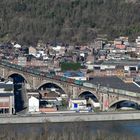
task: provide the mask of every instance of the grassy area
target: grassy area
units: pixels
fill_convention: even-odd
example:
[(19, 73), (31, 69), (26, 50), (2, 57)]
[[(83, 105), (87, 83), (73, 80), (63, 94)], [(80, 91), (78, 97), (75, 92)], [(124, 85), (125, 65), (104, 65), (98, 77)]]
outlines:
[[(15, 124), (1, 125), (0, 130), (0, 140), (140, 140), (136, 137), (131, 135), (130, 133), (126, 135), (127, 134), (119, 133), (109, 132), (109, 130), (100, 130), (99, 128), (97, 129), (96, 126), (94, 127), (96, 130), (92, 131), (94, 130), (90, 127), (94, 125), (88, 125), (91, 123), (78, 122), (80, 123), (68, 123), (64, 125), (63, 123), (55, 123), (37, 124)], [(100, 125), (99, 123), (96, 123), (96, 125)], [(114, 126), (115, 128), (115, 123)]]

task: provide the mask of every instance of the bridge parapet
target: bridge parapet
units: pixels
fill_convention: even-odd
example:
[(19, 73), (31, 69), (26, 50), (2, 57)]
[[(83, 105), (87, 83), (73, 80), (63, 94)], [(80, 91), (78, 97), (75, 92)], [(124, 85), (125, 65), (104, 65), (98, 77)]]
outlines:
[(133, 98), (133, 97), (136, 98), (140, 98), (140, 91), (139, 93), (137, 92), (133, 92), (125, 90), (113, 88), (111, 88), (100, 86), (99, 91), (108, 93), (113, 94), (118, 94), (124, 96), (129, 96)]

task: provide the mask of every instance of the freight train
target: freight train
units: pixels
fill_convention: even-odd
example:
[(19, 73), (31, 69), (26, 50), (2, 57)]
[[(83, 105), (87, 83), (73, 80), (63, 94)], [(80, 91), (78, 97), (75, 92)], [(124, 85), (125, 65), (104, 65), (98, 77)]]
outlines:
[[(65, 82), (74, 84), (80, 86), (82, 86), (88, 88), (99, 88), (98, 85), (96, 85), (92, 83), (86, 82), (88, 81), (84, 82), (86, 81), (77, 80), (69, 78), (62, 76), (57, 75), (49, 73), (50, 72), (44, 72), (37, 69), (24, 67), (16, 64), (12, 64), (5, 60), (0, 60), (0, 64), (7, 67), (22, 71), (32, 74), (34, 74), (38, 76), (42, 76), (47, 78), (56, 80)], [(140, 93), (132, 92), (124, 90), (111, 88), (108, 88), (107, 89), (109, 93), (113, 93), (129, 96), (136, 98), (138, 98), (136, 97), (140, 98)], [(105, 88), (106, 90), (106, 87), (104, 87), (100, 86), (100, 90), (103, 90), (103, 92)]]
[(77, 80), (69, 78), (62, 76), (57, 75), (47, 72), (40, 71), (40, 70), (28, 67), (24, 67), (20, 65), (14, 64), (11, 63), (5, 60), (1, 60), (0, 63), (1, 65), (14, 69), (26, 72), (32, 74), (34, 74), (38, 76), (41, 76), (51, 79), (62, 81), (74, 84), (81, 86), (83, 85), (83, 81), (79, 80)]

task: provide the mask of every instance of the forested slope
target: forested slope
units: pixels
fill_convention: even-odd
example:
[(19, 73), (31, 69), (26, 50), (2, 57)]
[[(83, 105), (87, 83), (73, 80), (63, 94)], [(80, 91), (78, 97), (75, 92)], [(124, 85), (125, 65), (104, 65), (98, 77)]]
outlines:
[[(40, 39), (46, 41), (59, 40), (67, 42), (89, 42), (93, 41), (93, 39), (97, 37), (97, 34), (107, 34), (110, 39), (119, 35), (127, 35), (133, 38), (140, 34), (140, 4), (137, 2), (132, 0), (0, 0), (0, 41), (4, 40), (5, 41), (12, 39), (17, 40), (21, 43), (31, 43), (31, 44), (36, 42)], [(133, 2), (127, 2), (131, 1)]]

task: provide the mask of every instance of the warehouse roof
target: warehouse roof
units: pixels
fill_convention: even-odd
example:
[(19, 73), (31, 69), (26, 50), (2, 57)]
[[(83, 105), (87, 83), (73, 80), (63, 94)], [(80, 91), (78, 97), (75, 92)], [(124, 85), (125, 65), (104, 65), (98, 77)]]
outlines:
[(100, 84), (100, 86), (109, 87), (111, 88), (124, 90), (134, 92), (140, 93), (140, 86), (139, 88), (136, 84), (132, 83), (126, 83), (122, 80), (116, 76), (108, 76), (104, 77), (95, 77), (91, 80), (89, 81), (92, 83), (96, 85)]

